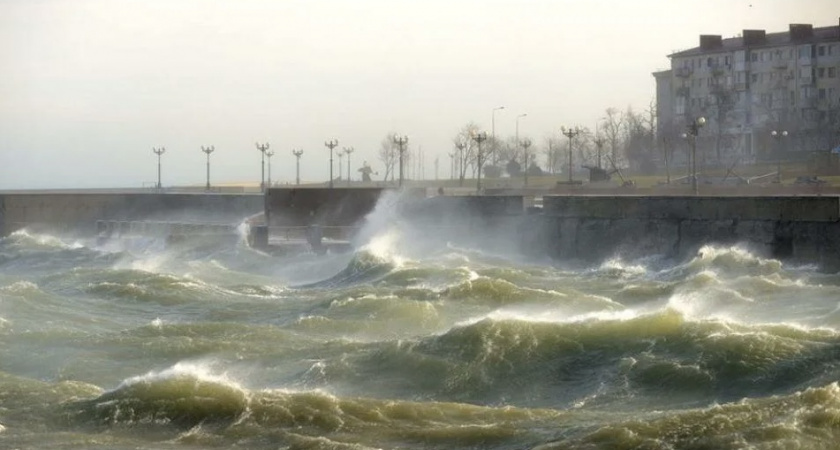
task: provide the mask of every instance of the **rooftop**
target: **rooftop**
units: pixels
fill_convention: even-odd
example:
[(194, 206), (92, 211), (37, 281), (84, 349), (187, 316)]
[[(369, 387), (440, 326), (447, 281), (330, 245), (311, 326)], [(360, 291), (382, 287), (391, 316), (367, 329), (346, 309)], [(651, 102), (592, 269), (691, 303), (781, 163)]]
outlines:
[(712, 53), (730, 52), (738, 50), (810, 43), (831, 42), (840, 42), (840, 25), (814, 28), (809, 24), (791, 24), (788, 31), (782, 32), (767, 33), (763, 30), (744, 30), (741, 36), (723, 39), (718, 35), (700, 35), (700, 46), (670, 54), (669, 58), (701, 55)]

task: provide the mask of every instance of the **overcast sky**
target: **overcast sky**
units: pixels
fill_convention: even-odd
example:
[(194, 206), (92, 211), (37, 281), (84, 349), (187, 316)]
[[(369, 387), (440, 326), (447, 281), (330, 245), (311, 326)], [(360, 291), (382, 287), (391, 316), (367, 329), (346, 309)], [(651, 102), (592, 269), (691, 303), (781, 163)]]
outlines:
[(157, 166), (152, 147), (163, 146), (163, 185), (204, 184), (205, 160), (200, 146), (216, 146), (211, 158), (211, 183), (260, 182), (260, 155), (254, 141), (268, 141), (274, 151), (272, 178), (287, 182), (295, 180), (293, 148), (302, 148), (301, 179), (326, 180), (329, 168), (326, 139), (338, 139), (339, 147), (354, 146), (353, 167), (365, 160), (381, 171), (376, 152), (383, 137), (391, 131), (409, 135), (411, 148), (423, 147), (427, 179), (434, 176), (434, 158), (440, 154), (440, 177), (449, 177), (447, 152), (458, 129), (472, 120), (490, 132), (493, 107), (506, 106), (494, 116), (496, 136), (514, 135), (516, 115), (529, 114), (519, 120), (520, 135), (538, 143), (562, 126), (593, 126), (607, 107), (646, 109), (655, 95), (653, 71), (668, 67), (668, 53), (696, 46), (700, 33), (733, 37), (745, 28), (785, 31), (789, 23), (838, 24), (840, 4), (832, 0), (429, 0), (0, 0), (0, 188), (138, 187), (156, 182)]

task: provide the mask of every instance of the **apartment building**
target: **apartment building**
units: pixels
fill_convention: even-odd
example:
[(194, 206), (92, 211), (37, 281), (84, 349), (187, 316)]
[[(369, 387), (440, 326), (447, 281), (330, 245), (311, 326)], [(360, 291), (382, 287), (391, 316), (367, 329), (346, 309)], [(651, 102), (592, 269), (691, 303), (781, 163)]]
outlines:
[[(697, 137), (698, 152), (705, 162), (724, 164), (736, 161), (747, 162), (802, 156), (815, 151), (826, 151), (840, 143), (835, 141), (840, 135), (840, 20), (838, 26), (814, 27), (809, 24), (790, 24), (788, 31), (768, 33), (763, 30), (744, 30), (740, 36), (725, 39), (718, 35), (701, 35), (698, 47), (670, 54), (670, 70), (655, 72), (659, 137), (662, 144), (676, 147), (680, 146), (679, 137), (690, 123), (701, 115), (707, 121)], [(678, 162), (686, 158), (680, 152), (675, 152), (672, 159)]]

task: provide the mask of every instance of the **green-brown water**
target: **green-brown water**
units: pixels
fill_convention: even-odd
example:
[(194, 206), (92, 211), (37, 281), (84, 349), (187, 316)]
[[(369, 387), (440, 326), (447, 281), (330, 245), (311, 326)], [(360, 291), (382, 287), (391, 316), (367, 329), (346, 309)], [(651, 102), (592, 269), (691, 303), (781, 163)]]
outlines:
[(538, 261), (456, 245), (422, 246), (391, 228), (371, 230), (356, 252), (346, 255), (269, 257), (238, 242), (194, 242), (171, 248), (152, 238), (117, 239), (105, 243), (23, 231), (0, 240), (0, 448), (110, 449), (167, 448), (411, 449), (782, 448), (838, 448), (840, 440), (840, 276), (759, 257), (742, 248), (709, 246), (683, 261), (654, 256), (626, 261), (620, 255), (592, 266)]

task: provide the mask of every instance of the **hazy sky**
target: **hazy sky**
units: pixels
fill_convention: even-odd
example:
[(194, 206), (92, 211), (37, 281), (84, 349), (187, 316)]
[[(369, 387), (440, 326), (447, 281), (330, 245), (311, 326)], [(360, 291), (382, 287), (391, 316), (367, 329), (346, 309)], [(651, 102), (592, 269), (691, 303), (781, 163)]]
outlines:
[(434, 158), (440, 154), (440, 178), (447, 178), (452, 136), (470, 120), (490, 131), (493, 107), (506, 106), (494, 116), (496, 136), (514, 135), (516, 115), (527, 113), (519, 122), (520, 134), (538, 143), (564, 125), (593, 125), (607, 107), (646, 109), (654, 94), (653, 71), (668, 67), (667, 53), (696, 46), (699, 34), (737, 35), (744, 27), (784, 31), (789, 23), (838, 24), (840, 5), (836, 0), (482, 0), (0, 0), (0, 188), (138, 187), (155, 183), (157, 166), (151, 147), (164, 145), (163, 185), (205, 183), (205, 158), (200, 146), (215, 145), (211, 161), (211, 183), (260, 181), (260, 154), (253, 142), (269, 141), (274, 151), (272, 179), (294, 181), (293, 148), (304, 148), (300, 172), (303, 180), (325, 180), (329, 169), (327, 139), (339, 139), (339, 147), (354, 146), (353, 167), (367, 160), (380, 171), (376, 153), (386, 132), (409, 134), (411, 148), (423, 146), (427, 178), (434, 176)]

